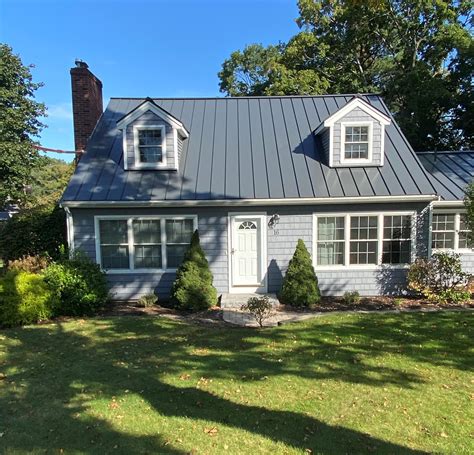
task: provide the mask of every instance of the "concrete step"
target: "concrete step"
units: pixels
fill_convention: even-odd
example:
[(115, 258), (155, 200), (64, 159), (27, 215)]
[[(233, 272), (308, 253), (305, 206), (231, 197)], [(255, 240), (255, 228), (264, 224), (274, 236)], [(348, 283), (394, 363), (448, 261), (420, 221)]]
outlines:
[(271, 294), (245, 293), (239, 294), (231, 293), (223, 293), (221, 299), (221, 308), (226, 309), (238, 309), (247, 302), (249, 298), (254, 297), (261, 297), (265, 295), (269, 298), (270, 302), (274, 307), (279, 305), (279, 302), (277, 298), (276, 294)]

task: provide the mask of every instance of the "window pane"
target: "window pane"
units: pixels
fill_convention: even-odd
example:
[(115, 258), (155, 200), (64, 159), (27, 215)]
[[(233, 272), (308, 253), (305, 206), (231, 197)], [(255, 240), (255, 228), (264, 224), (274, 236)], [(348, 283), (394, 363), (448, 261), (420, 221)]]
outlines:
[(384, 239), (411, 239), (411, 226), (412, 220), (410, 215), (405, 215), (401, 216), (384, 216)]
[(134, 220), (133, 223), (134, 240), (135, 244), (139, 244), (146, 243), (157, 244), (161, 243), (161, 224), (160, 220)]
[(445, 231), (454, 230), (455, 214), (434, 214), (433, 216), (432, 231)]
[(182, 245), (167, 245), (167, 268), (177, 268), (182, 262), (186, 251), (188, 247), (187, 243)]
[(460, 217), (460, 229), (461, 231), (465, 231), (469, 230), (467, 222), (467, 217), (465, 214), (461, 214)]
[(129, 258), (128, 245), (110, 245), (108, 246), (101, 246), (101, 257), (102, 267), (106, 269), (129, 269)]
[(377, 264), (377, 242), (372, 241), (351, 242), (350, 247), (350, 264)]
[(432, 232), (432, 249), (454, 249), (454, 232)]
[(128, 235), (127, 220), (100, 220), (100, 238), (101, 244), (120, 244), (128, 242)]
[(389, 240), (383, 242), (383, 246), (382, 263), (387, 264), (404, 264), (410, 262), (411, 250), (411, 240)]
[(345, 143), (345, 159), (368, 159), (368, 143)]
[(458, 244), (459, 249), (462, 249), (471, 248), (471, 244), (469, 240), (469, 232), (463, 231), (465, 232), (459, 232), (459, 246)]
[(135, 245), (135, 268), (162, 268), (161, 245)]
[(140, 162), (145, 163), (157, 163), (162, 161), (162, 150), (161, 146), (140, 146)]
[(377, 216), (351, 216), (351, 229), (350, 238), (354, 240), (371, 239), (377, 239)]
[(166, 220), (166, 229), (167, 243), (182, 243), (189, 244), (193, 231), (194, 224), (192, 219), (186, 219), (184, 220)]
[(161, 129), (146, 129), (144, 130), (139, 130), (138, 132), (139, 146), (161, 145), (162, 139)]
[(317, 247), (317, 265), (344, 265), (344, 242), (318, 242)]
[(344, 217), (318, 217), (318, 241), (337, 240), (344, 240)]

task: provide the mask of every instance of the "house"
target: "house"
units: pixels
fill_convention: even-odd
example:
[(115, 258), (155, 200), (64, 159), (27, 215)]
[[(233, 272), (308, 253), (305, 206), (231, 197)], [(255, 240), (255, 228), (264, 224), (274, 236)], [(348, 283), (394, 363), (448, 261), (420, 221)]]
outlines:
[[(446, 154), (416, 156), (382, 100), (378, 95), (345, 95), (233, 98), (112, 98), (102, 114), (102, 84), (81, 61), (71, 70), (76, 150), (86, 149), (61, 200), (67, 213), (69, 245), (86, 253), (105, 269), (115, 299), (134, 299), (153, 290), (166, 298), (193, 231), (197, 228), (214, 276), (214, 284), (220, 293), (277, 292), (300, 237), (311, 251), (322, 294), (339, 295), (350, 289), (366, 295), (398, 293), (405, 289), (407, 266), (418, 256), (430, 256), (432, 242), (436, 249), (452, 248), (465, 252), (466, 262), (473, 269), (474, 254), (466, 243), (462, 212), (462, 187), (473, 176), (473, 154)], [(458, 171), (458, 176), (445, 172), (447, 167)]]

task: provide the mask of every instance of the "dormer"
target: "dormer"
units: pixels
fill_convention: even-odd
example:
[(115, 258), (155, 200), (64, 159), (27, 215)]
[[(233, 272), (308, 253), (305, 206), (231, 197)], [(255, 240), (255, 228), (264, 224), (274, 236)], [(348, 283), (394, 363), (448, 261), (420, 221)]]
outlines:
[(384, 147), (385, 127), (391, 123), (390, 118), (359, 97), (355, 97), (343, 107), (329, 117), (315, 130), (315, 134), (319, 134), (329, 167), (357, 167), (384, 166)]
[(117, 128), (122, 131), (123, 140), (124, 170), (178, 170), (180, 153), (182, 148), (182, 142), (190, 135), (181, 122), (154, 102), (151, 98), (147, 98), (143, 103), (123, 117), (117, 123)]

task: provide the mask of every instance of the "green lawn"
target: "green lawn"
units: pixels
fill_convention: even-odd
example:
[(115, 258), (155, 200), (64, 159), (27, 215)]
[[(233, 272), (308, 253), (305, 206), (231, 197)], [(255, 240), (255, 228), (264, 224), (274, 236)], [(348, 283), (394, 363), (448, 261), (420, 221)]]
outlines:
[(474, 453), (473, 312), (431, 314), (387, 314), (333, 315), (301, 323), (263, 330), (214, 328), (185, 324), (162, 318), (130, 317), (84, 320), (0, 331), (0, 453), (125, 453), (217, 454), (222, 453), (318, 453), (327, 454), (364, 453), (385, 454), (430, 452), (460, 454)]

